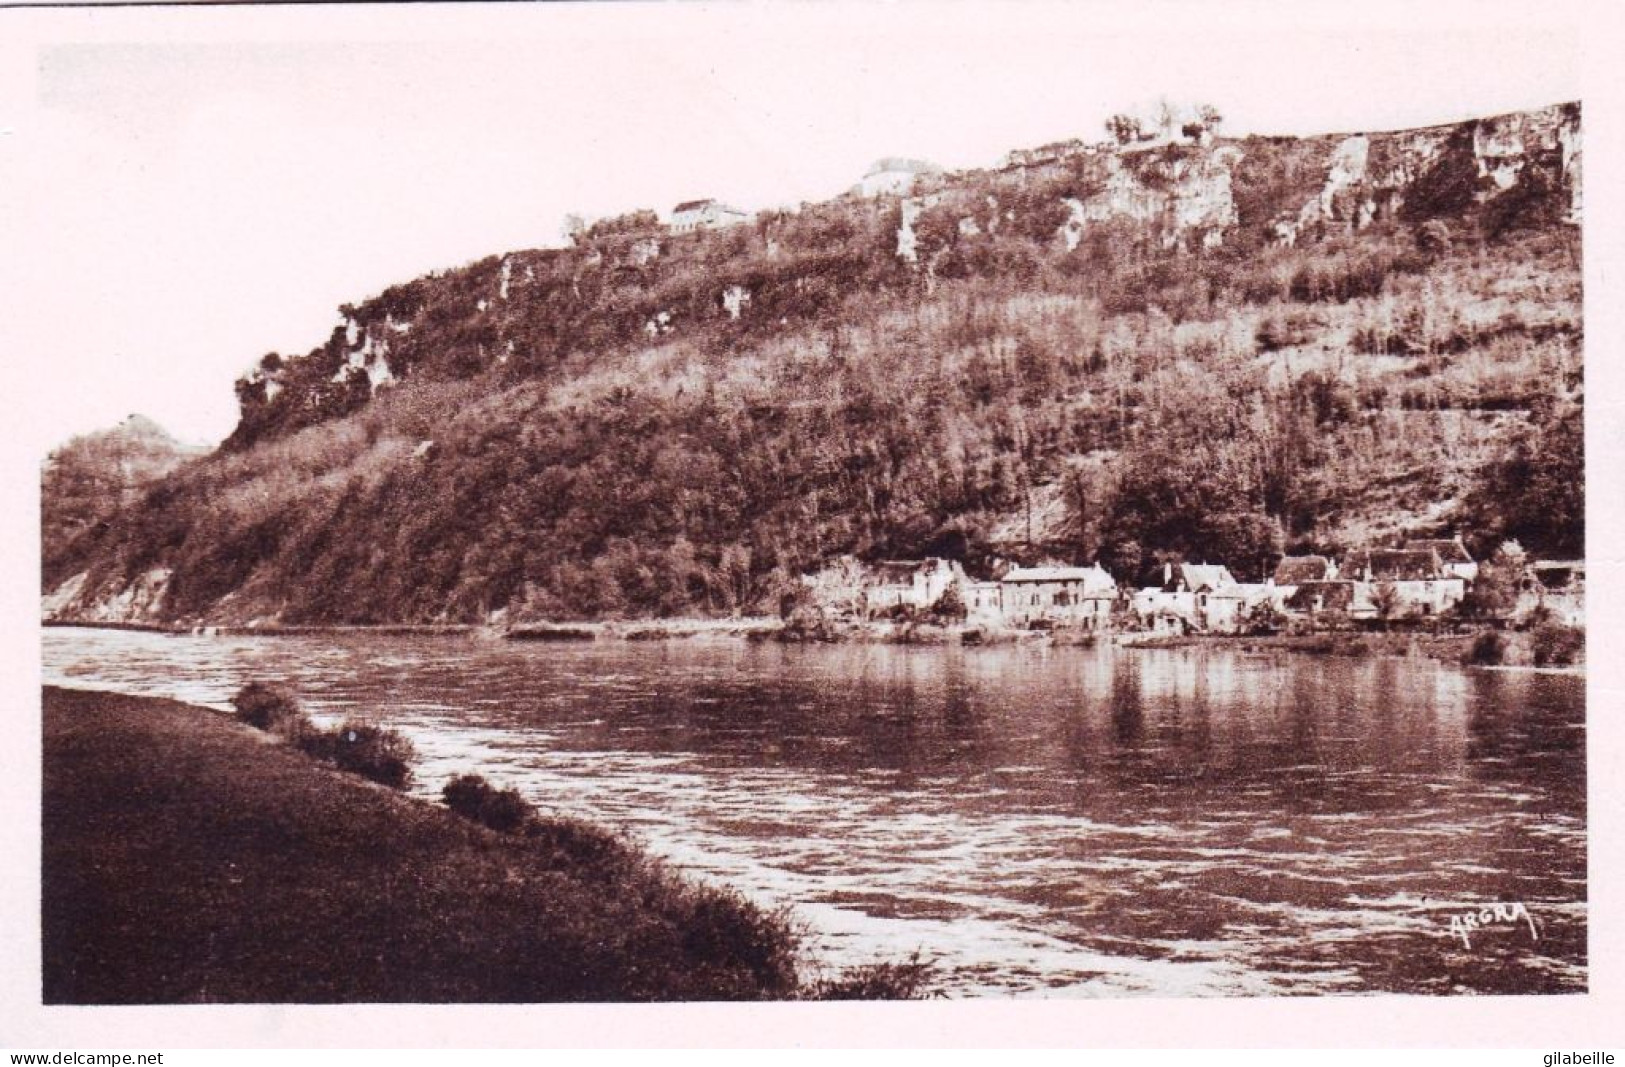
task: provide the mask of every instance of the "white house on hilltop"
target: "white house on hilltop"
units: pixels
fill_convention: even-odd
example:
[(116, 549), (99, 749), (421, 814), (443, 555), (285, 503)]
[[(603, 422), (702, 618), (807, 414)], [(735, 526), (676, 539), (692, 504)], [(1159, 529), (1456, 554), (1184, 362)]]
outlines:
[(704, 229), (718, 229), (748, 221), (752, 217), (749, 213), (712, 199), (703, 199), (680, 203), (673, 210), (668, 228), (674, 233), (686, 233)]
[(862, 196), (871, 198), (886, 195), (907, 195), (921, 177), (939, 175), (944, 172), (940, 166), (926, 161), (896, 157), (888, 157), (876, 161), (865, 174), (858, 188)]

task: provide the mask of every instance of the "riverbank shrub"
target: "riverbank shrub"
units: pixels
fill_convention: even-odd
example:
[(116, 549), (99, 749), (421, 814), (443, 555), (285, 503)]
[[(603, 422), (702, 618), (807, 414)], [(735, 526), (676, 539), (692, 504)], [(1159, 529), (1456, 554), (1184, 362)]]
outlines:
[(502, 833), (511, 833), (522, 828), (534, 815), (533, 808), (516, 789), (496, 789), (480, 775), (460, 775), (446, 784), (442, 791), (442, 798), (447, 807), (457, 814)]
[(285, 690), (259, 681), (252, 681), (242, 687), (231, 700), (239, 720), (258, 729), (295, 739), (312, 730), (310, 721), (293, 696)]
[(1507, 648), (1506, 640), (1498, 631), (1486, 630), (1478, 634), (1473, 640), (1466, 657), (1466, 662), (1470, 665), (1484, 666), (1499, 665), (1504, 661)]
[(407, 738), (396, 730), (367, 724), (347, 721), (335, 729), (313, 731), (298, 739), (299, 747), (312, 757), (332, 763), (340, 769), (397, 789), (405, 789), (412, 780), (411, 762), (415, 757), (415, 749)]
[(1539, 625), (1531, 632), (1533, 662), (1537, 666), (1569, 666), (1577, 663), (1583, 651), (1585, 641), (1583, 630), (1554, 623)]
[(622, 872), (638, 864), (640, 854), (638, 849), (622, 835), (589, 822), (566, 817), (551, 816), (533, 820), (525, 828), (525, 833), (541, 852), (551, 855), (555, 862), (596, 869), (602, 872)]
[(809, 984), (803, 999), (823, 1001), (864, 1000), (920, 1000), (931, 996), (934, 968), (916, 955), (904, 962), (886, 962), (852, 968), (832, 978), (822, 979)]

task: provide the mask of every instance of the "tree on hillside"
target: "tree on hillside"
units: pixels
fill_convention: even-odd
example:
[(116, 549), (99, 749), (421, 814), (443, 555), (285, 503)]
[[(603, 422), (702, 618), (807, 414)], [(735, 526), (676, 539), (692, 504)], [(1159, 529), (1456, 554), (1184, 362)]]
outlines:
[(1493, 554), (1480, 565), (1475, 579), (1462, 603), (1462, 614), (1478, 618), (1505, 618), (1511, 616), (1515, 610), (1528, 565), (1527, 554), (1517, 541), (1507, 541), (1499, 545)]
[(1143, 132), (1143, 126), (1139, 119), (1125, 113), (1112, 115), (1105, 123), (1106, 130), (1119, 145), (1127, 145), (1142, 138)]
[(1536, 408), (1529, 425), (1513, 440), (1503, 457), (1486, 469), (1466, 508), (1485, 536), (1515, 539), (1541, 554), (1571, 559), (1583, 555), (1585, 540), (1585, 482), (1583, 409), (1577, 404), (1556, 405), (1548, 402)]
[(1178, 118), (1178, 111), (1166, 97), (1158, 98), (1155, 110), (1155, 119), (1158, 132), (1166, 139), (1171, 140)]
[(1252, 473), (1239, 464), (1227, 462), (1223, 449), (1180, 442), (1169, 438), (1126, 452), (1120, 480), (1101, 531), (1101, 542), (1112, 546), (1131, 541), (1163, 557), (1224, 563), (1239, 574), (1260, 575), (1279, 557), (1284, 539), (1280, 523), (1264, 507), (1261, 490)]
[(1391, 581), (1377, 582), (1372, 591), (1372, 602), (1379, 619), (1383, 622), (1385, 629), (1400, 607), (1400, 596), (1397, 586)]

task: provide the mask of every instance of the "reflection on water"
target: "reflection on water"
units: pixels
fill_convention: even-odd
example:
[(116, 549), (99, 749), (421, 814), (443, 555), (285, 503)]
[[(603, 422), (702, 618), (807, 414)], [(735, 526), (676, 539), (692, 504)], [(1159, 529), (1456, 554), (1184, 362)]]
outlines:
[[(681, 867), (737, 886), (765, 903), (792, 904), (834, 966), (919, 953), (934, 960), (955, 995), (1291, 994), (1347, 992), (1577, 992), (1585, 989), (1584, 684), (1572, 676), (1460, 670), (1427, 662), (1104, 649), (812, 647), (693, 641), (548, 645), (405, 637), (222, 638), (47, 629), (43, 648), (47, 682), (168, 696), (221, 707), (250, 678), (284, 682), (321, 718), (361, 712), (407, 731), (421, 751), (418, 790), (433, 796), (450, 775), (474, 769), (550, 808), (626, 828)], [(1466, 947), (1448, 933), (1451, 914), (1493, 902), (1525, 902), (1540, 926), (1489, 929)]]

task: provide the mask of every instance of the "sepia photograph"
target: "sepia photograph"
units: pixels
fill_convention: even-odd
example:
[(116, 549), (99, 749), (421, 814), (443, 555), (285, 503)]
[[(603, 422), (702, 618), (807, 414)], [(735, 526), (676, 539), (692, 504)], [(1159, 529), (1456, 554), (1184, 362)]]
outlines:
[(1222, 4), (630, 4), (163, 5), (14, 11), (0, 169), (23, 248), (7, 350), (30, 352), (27, 478), (37, 485), (36, 745), (19, 757), (36, 769), (38, 1006), (407, 1005), (1539, 996), (1593, 993), (1587, 785), (1586, 133), (1581, 33), (1562, 10), (1485, 4), (1483, 20), (1267, 4), (1268, 29)]

